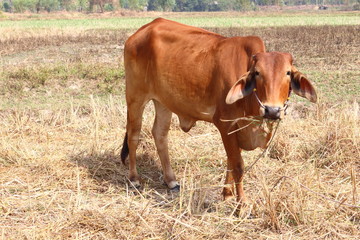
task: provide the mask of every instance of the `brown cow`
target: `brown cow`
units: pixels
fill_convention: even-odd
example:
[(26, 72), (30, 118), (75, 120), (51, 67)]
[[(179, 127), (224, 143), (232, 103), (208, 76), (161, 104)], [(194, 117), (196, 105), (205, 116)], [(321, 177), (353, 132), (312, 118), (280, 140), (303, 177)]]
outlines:
[[(152, 131), (164, 174), (164, 180), (170, 189), (180, 189), (169, 162), (167, 137), (171, 119), (172, 112), (178, 116), (182, 130), (186, 132), (192, 128), (197, 120), (201, 120), (214, 123), (221, 135), (228, 159), (226, 180), (223, 195), (225, 199), (233, 195), (233, 186), (235, 182), (237, 201), (245, 200), (242, 183), (244, 172), (244, 162), (241, 156), (241, 150), (252, 150), (258, 147), (265, 148), (273, 132), (265, 130), (262, 123), (272, 124), (274, 119), (279, 119), (283, 116), (285, 103), (291, 91), (316, 103), (317, 98), (316, 93), (310, 81), (292, 65), (292, 57), (289, 53), (272, 52), (266, 53), (263, 41), (258, 37), (254, 36), (229, 38), (198, 28), (159, 18), (142, 27), (125, 42), (126, 99), (128, 108), (127, 117), (127, 130), (121, 155), (123, 162), (129, 153), (129, 179), (135, 186), (139, 186), (139, 177), (136, 167), (136, 149), (138, 144), (141, 127), (143, 110), (148, 101), (153, 100), (156, 112), (155, 120)], [(230, 134), (228, 133), (238, 128), (237, 132)], [(227, 121), (232, 119), (236, 122)]]

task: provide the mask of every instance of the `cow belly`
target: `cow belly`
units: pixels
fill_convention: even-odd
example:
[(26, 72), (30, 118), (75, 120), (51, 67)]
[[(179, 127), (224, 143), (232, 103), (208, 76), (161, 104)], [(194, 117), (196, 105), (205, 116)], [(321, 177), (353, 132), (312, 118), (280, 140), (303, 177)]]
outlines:
[(181, 99), (168, 95), (164, 92), (162, 95), (158, 94), (154, 95), (151, 97), (162, 104), (172, 112), (176, 114), (179, 118), (180, 126), (183, 131), (187, 132), (194, 126), (196, 121), (200, 120), (204, 121), (211, 122), (215, 111), (215, 106), (209, 106), (199, 103), (199, 101), (192, 101), (192, 99), (181, 98)]

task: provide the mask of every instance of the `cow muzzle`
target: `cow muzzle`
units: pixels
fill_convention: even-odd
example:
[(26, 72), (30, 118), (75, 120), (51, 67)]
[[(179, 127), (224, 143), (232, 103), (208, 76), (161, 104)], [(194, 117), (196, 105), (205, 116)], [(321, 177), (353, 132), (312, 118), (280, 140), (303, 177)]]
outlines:
[[(260, 106), (260, 116), (262, 116), (264, 118), (272, 120), (277, 120), (283, 118), (286, 114), (286, 110), (288, 106), (288, 102), (289, 98), (285, 102), (283, 107), (269, 106), (262, 103), (258, 97), (256, 93), (256, 89), (254, 89), (254, 93), (257, 100)], [(289, 95), (290, 97), (290, 93), (289, 91)]]
[(264, 113), (263, 117), (268, 119), (275, 120), (280, 119), (281, 115), (281, 109), (280, 107), (276, 107), (266, 106), (265, 104), (264, 109)]

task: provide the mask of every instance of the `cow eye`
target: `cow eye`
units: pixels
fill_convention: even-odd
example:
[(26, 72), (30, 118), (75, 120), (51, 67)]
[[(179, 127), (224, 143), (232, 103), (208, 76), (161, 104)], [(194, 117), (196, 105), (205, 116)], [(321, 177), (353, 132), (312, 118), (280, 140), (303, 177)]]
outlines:
[(260, 72), (259, 71), (255, 71), (255, 75), (258, 76), (260, 75)]
[(287, 74), (289, 77), (291, 75), (291, 71), (287, 71), (286, 75)]

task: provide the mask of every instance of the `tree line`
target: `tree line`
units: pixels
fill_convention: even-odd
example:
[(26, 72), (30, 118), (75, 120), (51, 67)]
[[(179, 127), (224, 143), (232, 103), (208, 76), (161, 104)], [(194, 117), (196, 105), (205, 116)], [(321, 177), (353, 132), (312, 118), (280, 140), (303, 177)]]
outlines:
[(333, 5), (350, 5), (359, 4), (360, 0), (0, 0), (0, 10), (8, 12), (23, 12), (27, 11), (34, 12), (46, 11), (50, 12), (55, 11), (83, 11), (90, 12), (95, 11), (99, 12), (108, 11), (113, 11), (120, 8), (141, 11), (173, 11), (177, 12), (188, 11), (241, 11), (256, 10), (258, 6), (265, 6), (276, 5), (280, 6), (303, 5), (313, 4), (316, 5), (324, 5), (328, 4)]

